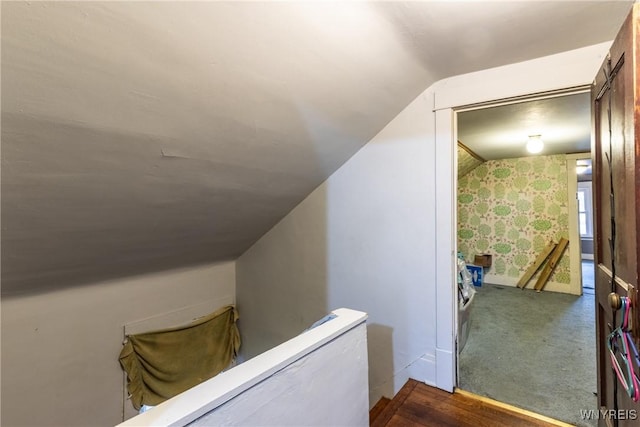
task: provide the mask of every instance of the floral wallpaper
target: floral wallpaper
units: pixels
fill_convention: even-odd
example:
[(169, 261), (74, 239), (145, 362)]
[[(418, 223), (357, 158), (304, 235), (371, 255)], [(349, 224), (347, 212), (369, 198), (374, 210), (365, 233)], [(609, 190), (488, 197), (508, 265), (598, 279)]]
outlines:
[[(556, 242), (562, 237), (569, 238), (566, 159), (564, 155), (554, 155), (487, 161), (459, 180), (458, 191), (458, 250), (463, 253), (467, 261), (473, 261), (474, 254), (489, 253), (493, 255), (492, 267), (484, 273), (512, 278), (515, 283), (551, 239)], [(570, 283), (569, 247), (550, 278), (551, 282)]]

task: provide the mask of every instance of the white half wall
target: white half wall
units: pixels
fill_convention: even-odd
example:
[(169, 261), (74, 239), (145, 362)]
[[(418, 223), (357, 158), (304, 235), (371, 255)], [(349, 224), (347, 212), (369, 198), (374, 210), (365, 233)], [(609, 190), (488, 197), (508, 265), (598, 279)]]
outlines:
[(115, 425), (123, 421), (123, 398), (124, 390), (123, 373), (118, 361), (118, 356), (122, 346), (124, 325), (144, 320), (151, 321), (167, 316), (181, 323), (180, 313), (194, 313), (193, 307), (199, 310), (209, 303), (213, 305), (235, 301), (235, 261), (133, 277), (30, 296), (1, 299), (2, 336), (2, 426), (66, 426)]
[(343, 306), (369, 313), (368, 332), (370, 404), (374, 404), (382, 395), (392, 397), (409, 377), (435, 384), (435, 207), (434, 126), (432, 92), (426, 91), (408, 106), (375, 137), (243, 255), (237, 261), (237, 302), (241, 317), (239, 326), (245, 342), (244, 357), (252, 357), (296, 335), (334, 307)]
[(282, 369), (277, 373), (190, 424), (190, 426), (270, 426), (278, 427), (291, 426), (332, 426), (367, 427), (369, 423), (369, 403), (367, 389), (367, 361), (366, 328), (363, 322), (355, 328)]
[(283, 343), (168, 400), (154, 408), (123, 423), (118, 427), (137, 426), (177, 427), (187, 425), (208, 426), (368, 426), (367, 348), (366, 341), (366, 313), (343, 308), (332, 311), (336, 317)]

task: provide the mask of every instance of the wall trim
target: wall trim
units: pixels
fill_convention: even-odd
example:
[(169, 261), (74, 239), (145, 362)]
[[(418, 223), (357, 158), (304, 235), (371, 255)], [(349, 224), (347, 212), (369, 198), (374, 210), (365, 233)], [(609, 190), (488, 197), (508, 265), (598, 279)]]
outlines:
[(578, 217), (577, 192), (577, 183), (576, 160), (580, 159), (591, 158), (590, 152), (584, 153), (566, 154), (567, 174), (568, 210), (569, 243), (570, 266), (571, 276), (571, 294), (578, 295), (582, 295), (582, 291), (581, 240), (579, 230)]
[(435, 115), (436, 123), (435, 149), (436, 195), (436, 235), (436, 360), (437, 369), (436, 386), (444, 390), (452, 391), (456, 380), (456, 366), (454, 353), (457, 334), (457, 317), (458, 313), (457, 280), (456, 235), (457, 213), (456, 207), (457, 171), (452, 165), (457, 164), (457, 143), (452, 140), (451, 129), (456, 129), (455, 116), (452, 109), (436, 111)]
[(434, 387), (438, 387), (437, 382), (436, 357), (434, 354), (425, 353), (421, 356), (399, 371), (395, 373), (384, 382), (374, 387), (370, 390), (369, 397), (370, 409), (374, 406), (382, 396), (389, 398), (393, 398), (397, 391), (401, 389), (410, 378)]
[[(456, 374), (457, 360), (455, 351), (436, 348), (436, 363), (437, 367), (436, 372), (436, 383), (437, 387), (449, 392), (453, 392), (454, 388), (457, 384), (457, 378)], [(449, 375), (452, 371), (454, 375)]]
[[(484, 282), (496, 285), (510, 287), (517, 287), (517, 282), (519, 278), (515, 278), (490, 274), (484, 276)], [(577, 295), (581, 295), (575, 293), (575, 289), (570, 284), (548, 281), (542, 292), (548, 292), (546, 291)], [(525, 289), (528, 290), (533, 290), (533, 286), (535, 282), (535, 278), (532, 278)], [(480, 287), (480, 292), (482, 292), (482, 287)]]
[(424, 354), (402, 370), (394, 375), (393, 381), (395, 390), (402, 388), (409, 378), (417, 380), (429, 385), (436, 386), (437, 382), (436, 356), (429, 354)]

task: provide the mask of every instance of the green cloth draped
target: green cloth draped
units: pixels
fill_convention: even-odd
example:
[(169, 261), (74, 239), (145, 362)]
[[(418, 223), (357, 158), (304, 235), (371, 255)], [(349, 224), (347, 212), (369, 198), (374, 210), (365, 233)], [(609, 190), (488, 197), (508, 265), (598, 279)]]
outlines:
[(190, 325), (128, 336), (119, 357), (120, 363), (128, 377), (128, 390), (134, 407), (139, 410), (142, 405), (154, 406), (216, 375), (229, 366), (236, 356), (240, 346), (240, 338), (236, 323), (238, 316), (235, 306), (227, 306), (211, 314), (195, 320)]

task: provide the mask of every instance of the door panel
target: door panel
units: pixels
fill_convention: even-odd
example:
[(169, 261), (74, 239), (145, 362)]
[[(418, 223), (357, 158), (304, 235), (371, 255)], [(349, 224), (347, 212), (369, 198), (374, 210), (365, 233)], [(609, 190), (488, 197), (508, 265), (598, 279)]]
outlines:
[[(640, 94), (637, 82), (636, 61), (640, 56), (638, 52), (638, 15), (640, 4), (636, 4), (620, 31), (610, 50), (610, 56), (599, 71), (592, 88), (593, 135), (592, 148), (592, 157), (594, 168), (593, 184), (596, 282), (596, 318), (598, 386), (598, 404), (602, 409), (629, 410), (640, 411), (640, 405), (634, 403), (617, 381), (613, 372), (605, 340), (613, 327), (619, 325), (620, 320), (614, 317), (614, 312), (608, 301), (608, 295), (612, 292), (631, 298), (633, 307), (637, 307), (638, 261), (638, 242), (640, 187), (640, 144), (640, 140), (636, 143), (636, 128), (640, 129)], [(639, 419), (629, 419), (626, 412), (622, 419), (600, 419), (600, 425), (636, 426), (640, 424)], [(636, 326), (633, 330), (634, 340), (638, 342), (640, 327), (639, 318), (640, 310), (634, 308), (632, 324)], [(615, 242), (613, 249), (609, 246), (612, 238)], [(612, 279), (614, 270), (616, 279), (614, 286)], [(617, 397), (617, 406), (615, 402), (614, 393)], [(614, 196), (612, 204), (611, 192)]]

